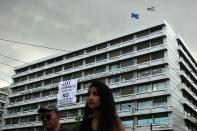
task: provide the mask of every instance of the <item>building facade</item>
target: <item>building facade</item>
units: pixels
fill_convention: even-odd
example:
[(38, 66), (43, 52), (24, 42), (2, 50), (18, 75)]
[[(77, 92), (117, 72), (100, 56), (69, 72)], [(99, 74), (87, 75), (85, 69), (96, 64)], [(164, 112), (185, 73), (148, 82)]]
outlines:
[(111, 88), (116, 104), (116, 109), (120, 118), (122, 119), (123, 124), (128, 131), (137, 131), (160, 130), (167, 131), (171, 130), (176, 131), (195, 131), (197, 123), (197, 90), (196, 86), (197, 82), (197, 64), (181, 37), (177, 36), (166, 22), (162, 22), (148, 27), (143, 27), (131, 32), (126, 32), (92, 44), (85, 48), (64, 54), (61, 54), (32, 62), (27, 65), (23, 65), (15, 69), (15, 75), (13, 75), (14, 82), (11, 86), (11, 93), (9, 96), (9, 103), (6, 108), (5, 119), (3, 126), (3, 131), (42, 131), (41, 122), (37, 113), (37, 109), (42, 106), (52, 104), (56, 104), (56, 96), (58, 89), (58, 82), (73, 79), (78, 79), (77, 99), (77, 103), (72, 105), (59, 107), (61, 114), (61, 122), (66, 126), (71, 126), (76, 122), (76, 118), (83, 114), (87, 96), (87, 89), (92, 80), (99, 80), (105, 82)]
[(3, 119), (4, 121), (3, 116), (4, 108), (7, 101), (8, 91), (8, 87), (2, 87), (4, 88), (0, 88), (0, 131), (3, 125)]

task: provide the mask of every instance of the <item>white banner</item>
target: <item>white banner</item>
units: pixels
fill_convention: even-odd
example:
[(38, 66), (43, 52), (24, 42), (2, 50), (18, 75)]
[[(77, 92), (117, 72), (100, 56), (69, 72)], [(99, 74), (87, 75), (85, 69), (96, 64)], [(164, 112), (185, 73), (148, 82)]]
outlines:
[(61, 82), (59, 82), (58, 90), (57, 99), (57, 105), (60, 106), (69, 104), (76, 103), (76, 98), (77, 84), (77, 80), (75, 79), (70, 80)]

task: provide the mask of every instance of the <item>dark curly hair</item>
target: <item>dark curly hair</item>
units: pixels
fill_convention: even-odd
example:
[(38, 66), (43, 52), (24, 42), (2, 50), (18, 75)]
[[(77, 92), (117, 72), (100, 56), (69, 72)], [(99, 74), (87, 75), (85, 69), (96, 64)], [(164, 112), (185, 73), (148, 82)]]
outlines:
[[(95, 81), (89, 86), (89, 90), (92, 87), (96, 87), (98, 94), (100, 97), (101, 102), (100, 109), (101, 114), (100, 115), (99, 123), (98, 127), (98, 131), (112, 131), (115, 126), (117, 117), (117, 114), (115, 108), (115, 104), (112, 93), (111, 92), (108, 86), (103, 83), (99, 81)], [(87, 103), (86, 102), (85, 112), (83, 118), (82, 124), (80, 130), (81, 131), (89, 131), (93, 128), (91, 128), (92, 120), (92, 112), (89, 108)]]

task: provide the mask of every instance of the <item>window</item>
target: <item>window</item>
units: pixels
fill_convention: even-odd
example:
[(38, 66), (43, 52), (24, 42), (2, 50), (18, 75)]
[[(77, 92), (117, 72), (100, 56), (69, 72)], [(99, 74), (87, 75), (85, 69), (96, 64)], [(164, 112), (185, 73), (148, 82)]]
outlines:
[(30, 109), (30, 105), (24, 105), (23, 107), (23, 111), (29, 111)]
[(120, 63), (113, 63), (109, 65), (109, 70), (115, 70), (120, 68)]
[(54, 73), (53, 72), (53, 68), (48, 69), (46, 71), (46, 75)]
[(149, 42), (147, 40), (146, 42), (138, 43), (137, 46), (137, 50), (141, 50), (144, 49), (149, 48)]
[(18, 89), (18, 91), (24, 91), (25, 90), (25, 86), (19, 86)]
[(35, 103), (30, 105), (30, 110), (37, 110), (38, 108), (38, 103)]
[(97, 46), (97, 50), (103, 49), (107, 47), (107, 43), (102, 43), (98, 45)]
[(57, 105), (57, 100), (50, 100), (49, 103), (49, 105)]
[(120, 76), (114, 76), (110, 78), (109, 79), (109, 84), (115, 83), (120, 81)]
[(12, 124), (18, 124), (19, 122), (19, 118), (17, 116), (16, 118), (12, 118)]
[(154, 99), (153, 102), (153, 106), (156, 107), (163, 107), (167, 106), (167, 97), (159, 97), (161, 98)]
[(141, 101), (138, 101), (138, 109), (146, 109), (154, 107), (153, 106), (153, 104), (151, 100), (145, 100)]
[(94, 69), (92, 67), (91, 69), (85, 70), (85, 76), (91, 75), (94, 74)]
[(137, 62), (138, 64), (150, 61), (150, 55), (148, 53), (147, 55), (143, 55), (138, 57), (137, 60)]
[(94, 57), (90, 57), (85, 60), (85, 64), (88, 64), (96, 62), (95, 61), (95, 57), (93, 56)]
[(161, 37), (162, 38), (158, 38), (151, 40), (151, 47), (163, 44), (163, 38)]
[(37, 68), (37, 64), (35, 64), (29, 67), (32, 69), (33, 69)]
[(110, 46), (119, 45), (117, 44), (121, 43), (121, 39), (113, 39), (115, 40), (110, 41)]
[(40, 103), (40, 107), (44, 107), (48, 105), (48, 101), (45, 101)]
[(40, 62), (42, 63), (38, 63), (38, 67), (41, 67), (45, 65), (45, 62)]
[(32, 116), (28, 116), (28, 122), (32, 122), (36, 121), (36, 115), (30, 115)]
[(42, 91), (42, 97), (49, 96), (50, 94), (50, 90), (46, 90)]
[(120, 49), (116, 50), (109, 52), (109, 58), (111, 58), (115, 57), (120, 56)]
[(128, 103), (121, 103), (120, 106), (120, 110), (123, 111), (131, 111), (132, 109), (130, 108), (134, 108), (134, 103), (130, 102), (126, 102)]
[(16, 102), (20, 102), (23, 101), (23, 96), (20, 96), (16, 97)]
[(52, 89), (51, 90), (51, 95), (56, 95), (58, 93), (58, 89), (56, 88)]
[(150, 125), (153, 121), (152, 122), (152, 117), (147, 115), (148, 116), (139, 116), (138, 119), (138, 126), (145, 126)]
[(11, 119), (5, 119), (5, 125), (10, 125), (11, 123)]
[(30, 89), (32, 89), (34, 86), (34, 84), (28, 84), (27, 86), (27, 90)]
[(75, 56), (79, 56), (83, 54), (84, 54), (84, 50), (80, 50), (75, 52)]
[(62, 66), (58, 66), (54, 68), (54, 72), (58, 72), (62, 71)]
[(89, 87), (91, 83), (92, 82), (87, 82), (86, 83), (85, 82), (83, 86), (84, 90), (85, 88), (89, 88)]
[(14, 113), (17, 113), (21, 111), (21, 107), (15, 107), (14, 109)]
[(81, 100), (83, 100), (80, 102), (86, 102), (88, 97), (87, 95), (83, 95)]
[(48, 79), (44, 81), (44, 85), (48, 85), (52, 83), (52, 79)]
[(125, 121), (123, 118), (122, 123), (125, 128), (131, 128), (133, 125), (133, 119), (132, 121), (129, 117), (129, 119), (125, 119)]
[(51, 59), (47, 61), (48, 66), (49, 64), (53, 64), (55, 61), (55, 59)]
[(40, 71), (39, 73), (38, 71), (36, 76), (39, 77), (43, 76), (44, 75), (44, 71)]
[(27, 117), (25, 116), (26, 117), (21, 117), (20, 122), (21, 123), (27, 123)]
[(63, 60), (63, 56), (62, 56), (55, 58), (55, 62), (58, 62)]
[(152, 69), (152, 75), (159, 74), (159, 73), (163, 73), (164, 71), (164, 67), (156, 67)]
[(127, 54), (132, 52), (133, 50), (133, 46), (131, 46), (133, 45), (122, 48), (122, 54)]
[(77, 72), (73, 73), (72, 79), (73, 78), (74, 79), (82, 77), (82, 72)]
[(67, 75), (63, 76), (63, 81), (70, 80), (71, 80), (72, 76), (70, 73), (69, 75)]
[(149, 35), (149, 30), (147, 29), (148, 30), (141, 31), (136, 34), (136, 36), (137, 38), (142, 37), (148, 35)]
[(96, 56), (96, 61), (101, 61), (106, 59), (106, 54), (100, 54)]
[(119, 103), (115, 105), (116, 111), (119, 112), (120, 110), (120, 104)]
[(123, 67), (127, 67), (133, 65), (134, 63), (133, 59), (127, 59), (125, 60), (120, 62), (122, 68)]
[(152, 53), (151, 56), (151, 60), (154, 60), (164, 58), (164, 51), (160, 51), (158, 52)]
[(62, 118), (66, 118), (67, 116), (67, 111), (63, 110), (65, 111), (60, 111), (60, 115), (61, 113), (60, 117)]
[(153, 91), (161, 90), (165, 90), (167, 88), (166, 83), (167, 82), (156, 82), (158, 83), (153, 83)]
[(68, 117), (74, 117), (78, 116), (78, 110), (69, 110), (68, 113)]
[(33, 73), (29, 75), (29, 79), (32, 79), (36, 77), (36, 73)]
[(150, 84), (141, 84), (143, 85), (138, 85), (138, 89), (137, 87), (138, 90), (138, 94), (139, 93), (151, 92), (152, 89)]
[(112, 90), (112, 93), (113, 97), (120, 96), (120, 90), (118, 89), (114, 89), (116, 90)]
[(150, 29), (150, 33), (154, 33), (158, 31), (162, 30), (162, 26), (158, 26), (154, 27)]
[(74, 53), (68, 53), (70, 54), (66, 54), (66, 57), (65, 55), (66, 59), (68, 59), (74, 57)]
[(27, 76), (22, 76), (21, 79), (21, 81), (23, 81), (27, 80)]
[(73, 63), (69, 63), (64, 66), (64, 70), (67, 70), (73, 68)]
[(27, 94), (24, 96), (25, 100), (30, 100), (32, 96), (32, 94)]
[(42, 82), (36, 82), (35, 84), (35, 88), (40, 87), (42, 86)]
[(79, 60), (74, 62), (74, 67), (78, 67), (83, 65), (83, 60)]
[(14, 87), (16, 88), (11, 88), (12, 92), (13, 93), (17, 93), (18, 89), (18, 87)]
[(32, 94), (32, 99), (35, 99), (40, 97), (40, 92), (36, 92)]
[(121, 90), (121, 95), (133, 94), (134, 92), (134, 87), (130, 86), (126, 87), (122, 87)]
[(133, 35), (128, 35), (123, 37), (122, 38), (122, 42), (124, 42), (129, 41), (133, 39)]
[(92, 46), (94, 47), (90, 47), (86, 49), (86, 53), (90, 53), (91, 52), (96, 51), (96, 46)]
[(155, 114), (153, 117), (153, 123), (157, 125), (168, 124), (169, 123), (168, 114)]
[(151, 75), (151, 70), (149, 69), (145, 69), (147, 70), (142, 70), (138, 72), (138, 78), (145, 77)]
[(95, 73), (98, 74), (96, 73), (101, 73), (106, 71), (106, 66), (100, 66), (95, 68)]
[(61, 81), (61, 77), (56, 77), (52, 79), (52, 83), (55, 84), (53, 83), (57, 83)]
[(134, 75), (133, 76), (133, 72), (126, 72), (128, 73), (121, 74), (121, 81), (125, 81), (133, 79)]
[(14, 78), (14, 83), (16, 83), (20, 82), (20, 78)]

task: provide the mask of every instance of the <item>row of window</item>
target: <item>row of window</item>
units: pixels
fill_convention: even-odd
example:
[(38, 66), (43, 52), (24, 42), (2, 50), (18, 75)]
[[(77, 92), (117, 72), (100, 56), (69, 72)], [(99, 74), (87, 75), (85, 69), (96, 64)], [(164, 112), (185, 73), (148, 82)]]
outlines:
[(7, 97), (6, 95), (2, 94), (0, 94), (0, 100), (1, 100), (5, 101)]
[[(74, 62), (68, 63), (64, 65), (59, 66), (47, 69), (46, 71), (41, 71), (27, 75), (21, 77), (15, 78), (14, 79), (14, 83), (16, 83), (28, 80), (28, 79), (32, 79), (36, 78), (55, 73), (62, 71), (64, 67), (64, 70), (66, 70), (79, 67), (83, 65), (85, 65), (84, 64), (83, 60), (79, 60)], [(131, 64), (147, 62), (147, 61), (159, 59), (164, 57), (164, 52), (159, 51), (151, 54), (147, 54), (142, 56), (138, 56), (135, 61), (134, 57), (132, 60), (134, 62), (132, 63)], [(107, 54), (98, 54), (100, 55), (90, 57), (85, 60), (85, 64), (90, 64), (99, 61), (107, 59)], [(113, 57), (120, 56), (121, 53), (119, 52), (122, 50), (116, 50), (112, 52), (111, 51), (111, 55), (109, 52), (109, 58)], [(121, 54), (128, 53), (128, 51), (123, 51), (125, 52)], [(126, 47), (126, 50), (130, 49), (130, 47)], [(138, 62), (135, 62), (136, 61)]]
[(168, 105), (167, 98), (168, 97), (164, 96), (162, 97), (158, 97), (149, 99), (141, 100), (126, 102), (121, 103), (117, 104), (116, 105), (116, 109), (118, 112), (127, 111), (141, 110), (146, 109), (153, 108), (164, 107), (164, 108)]
[(51, 101), (46, 101), (38, 103), (34, 103), (21, 106), (13, 107), (7, 109), (9, 114), (13, 114), (23, 112), (34, 111), (38, 109), (39, 107), (43, 107), (47, 105), (56, 105), (57, 104), (57, 100), (49, 100)]
[(134, 126), (132, 125), (143, 126), (150, 126), (150, 124), (155, 125), (162, 125), (169, 124), (169, 118), (167, 113), (159, 113), (161, 114), (145, 115), (141, 116), (137, 116), (137, 119), (134, 123), (133, 119), (129, 118), (124, 118), (123, 117), (122, 122), (124, 126), (124, 127), (128, 128), (132, 128)]
[(52, 96), (53, 96), (57, 94), (58, 90), (57, 88), (52, 88), (54, 89), (44, 90), (40, 92), (29, 93), (25, 95), (22, 95), (15, 97), (10, 98), (10, 103), (21, 102), (22, 101), (29, 100), (33, 99), (31, 100), (36, 99), (41, 97)]
[[(135, 60), (133, 59), (125, 59), (127, 60), (118, 61), (120, 62), (111, 63), (107, 66), (108, 65), (104, 65), (88, 69), (84, 71), (81, 71), (65, 75), (64, 77), (63, 75), (63, 81), (82, 77), (83, 76), (93, 75), (94, 74), (106, 72), (107, 70), (111, 71), (116, 70), (122, 68), (131, 66), (135, 64)], [(143, 56), (139, 56), (138, 59), (138, 64), (145, 62), (147, 62), (153, 60), (164, 58), (164, 52), (155, 52), (157, 53), (150, 54)], [(30, 89), (40, 87), (42, 86), (42, 81), (34, 83), (32, 83), (25, 86), (25, 85), (13, 88), (12, 87), (12, 92), (18, 92), (23, 91), (27, 89)], [(53, 78), (52, 78), (45, 80), (44, 79), (43, 85), (47, 85), (57, 83), (61, 81), (61, 76)]]
[(162, 83), (162, 81), (160, 82), (148, 83), (144, 84), (140, 84), (132, 86), (122, 87), (117, 89), (113, 89), (112, 92), (113, 96), (116, 97), (118, 96), (132, 94), (143, 93), (155, 91), (163, 90), (167, 89), (167, 84), (164, 80)]
[(18, 128), (5, 130), (3, 131), (44, 131), (44, 127), (40, 126), (36, 127), (31, 127), (23, 128), (19, 128), (17, 129)]
[[(130, 80), (136, 78), (146, 77), (150, 75), (154, 75), (162, 73), (164, 73), (164, 67), (156, 67), (154, 68), (150, 68), (137, 72), (139, 73), (130, 72), (124, 73), (122, 74), (109, 77), (108, 80), (109, 84), (110, 84), (122, 81), (122, 82)], [(35, 99), (41, 97), (50, 96), (48, 95), (53, 95), (57, 94), (57, 88), (53, 88), (55, 89), (46, 90), (39, 92), (30, 93), (26, 95), (23, 96), (23, 95), (15, 97), (10, 98), (10, 103), (18, 102), (26, 100)], [(138, 89), (138, 92), (142, 92), (142, 90), (152, 90), (152, 89), (151, 85), (143, 85), (143, 87), (140, 87), (140, 86), (136, 89)], [(86, 82), (82, 84), (78, 84), (78, 89), (88, 88), (91, 83), (92, 82)], [(156, 87), (157, 83), (155, 83), (153, 89), (154, 90), (156, 90)], [(12, 89), (13, 93), (16, 91), (13, 89), (17, 89), (18, 88), (14, 88)], [(102, 81), (105, 83), (105, 79), (99, 80)], [(165, 87), (163, 86), (159, 87), (161, 88)], [(162, 85), (161, 82), (160, 85)]]
[(59, 56), (59, 57), (48, 60), (46, 62), (42, 62), (29, 66), (31, 67), (26, 67), (16, 70), (16, 74), (24, 72), (30, 69), (33, 69), (41, 67), (47, 65), (45, 64), (50, 64), (60, 61), (64, 59), (68, 59), (79, 56), (85, 53), (88, 53), (105, 48), (108, 46), (112, 46), (122, 43), (120, 42), (125, 42), (133, 39), (134, 37), (132, 36), (135, 36), (137, 38), (145, 36), (160, 30), (163, 28), (161, 26), (157, 26), (159, 27), (156, 27), (142, 31), (141, 31), (137, 33), (121, 37), (122, 38), (119, 38), (109, 41), (93, 46), (89, 47), (85, 49), (80, 50), (75, 52), (69, 53), (63, 56)]
[(192, 108), (186, 105), (184, 105), (184, 113), (185, 115), (190, 117), (197, 118), (197, 113), (192, 109), (190, 109)]
[[(5, 119), (5, 125), (16, 124), (26, 123), (38, 121), (42, 121), (40, 120), (40, 116), (38, 115), (31, 115), (27, 116), (17, 117)], [(60, 111), (61, 116), (59, 117), (64, 118), (71, 118), (76, 117), (78, 116), (78, 112), (81, 111), (82, 113), (84, 112), (83, 109), (70, 109), (72, 110), (64, 111)]]
[[(138, 93), (144, 93), (154, 91), (165, 90), (167, 87), (166, 82), (156, 82), (152, 83), (141, 84), (134, 86), (130, 86), (122, 87), (117, 89), (113, 89), (112, 92), (112, 93), (114, 97)], [(26, 100), (35, 99), (42, 97), (53, 95), (56, 95), (57, 93), (57, 87), (56, 89), (48, 90), (46, 90), (42, 92), (37, 92), (30, 94), (29, 94), (22, 96), (10, 98), (10, 103), (18, 102)], [(37, 110), (39, 106), (40, 107), (49, 104), (56, 104), (56, 100), (51, 100), (53, 101), (49, 101), (49, 103), (45, 102), (29, 104), (17, 107), (9, 108), (8, 110), (9, 114), (13, 114), (15, 113), (29, 111), (33, 110)], [(77, 102), (86, 102), (87, 100), (87, 94), (83, 94), (85, 95), (77, 96)], [(145, 104), (146, 102), (150, 102), (149, 105), (150, 106), (151, 106), (150, 101), (147, 101), (141, 105)], [(156, 101), (161, 101), (161, 100), (163, 98), (155, 100)], [(166, 99), (162, 101), (164, 102), (167, 102), (167, 99)], [(155, 108), (155, 103), (154, 106)], [(138, 108), (139, 110), (139, 107)]]

